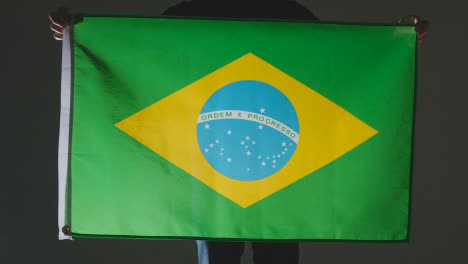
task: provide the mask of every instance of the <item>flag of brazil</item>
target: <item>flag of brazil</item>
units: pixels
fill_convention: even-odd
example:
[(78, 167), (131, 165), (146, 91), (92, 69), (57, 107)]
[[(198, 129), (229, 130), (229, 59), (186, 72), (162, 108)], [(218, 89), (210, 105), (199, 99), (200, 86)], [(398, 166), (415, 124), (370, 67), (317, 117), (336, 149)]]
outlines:
[(324, 23), (301, 21), (260, 21), (154, 17), (150, 18), (85, 16), (74, 27), (70, 126), (66, 221), (75, 237), (99, 237), (235, 239), (291, 239), (402, 240), (407, 239), (412, 145), (416, 34), (412, 25)]

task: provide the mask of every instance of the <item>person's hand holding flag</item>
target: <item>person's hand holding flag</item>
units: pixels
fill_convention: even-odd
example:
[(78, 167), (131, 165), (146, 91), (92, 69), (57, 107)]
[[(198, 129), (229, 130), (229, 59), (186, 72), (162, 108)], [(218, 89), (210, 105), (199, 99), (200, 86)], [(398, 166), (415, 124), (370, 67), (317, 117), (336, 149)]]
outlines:
[(58, 10), (50, 13), (49, 17), (51, 21), (50, 27), (51, 29), (54, 33), (54, 38), (57, 40), (62, 40), (63, 38), (63, 31), (64, 27), (68, 25), (71, 21), (72, 17), (72, 14), (65, 8), (59, 8)]
[(421, 19), (419, 16), (413, 15), (409, 15), (402, 18), (397, 22), (402, 23), (413, 23), (417, 26), (416, 27), (415, 29), (417, 33), (418, 46), (422, 48), (424, 38), (427, 34), (427, 29), (430, 23), (426, 20)]

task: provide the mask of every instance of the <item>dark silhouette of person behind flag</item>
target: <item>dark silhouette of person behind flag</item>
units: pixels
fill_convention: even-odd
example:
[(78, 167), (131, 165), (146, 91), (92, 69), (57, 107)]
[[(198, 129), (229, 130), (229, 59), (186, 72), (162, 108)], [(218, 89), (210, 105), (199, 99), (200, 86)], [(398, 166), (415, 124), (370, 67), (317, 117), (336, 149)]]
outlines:
[[(310, 20), (317, 20), (317, 17), (310, 11), (301, 5), (291, 0), (194, 0), (189, 2), (183, 2), (167, 9), (162, 15), (176, 16), (212, 17), (237, 18), (270, 19), (287, 19)], [(198, 250), (198, 258), (199, 264), (239, 264), (245, 247), (245, 242), (221, 241), (205, 241), (197, 240)], [(254, 264), (297, 264), (299, 261), (299, 244), (296, 242), (252, 242)], [(58, 11), (50, 13), (49, 16), (52, 22), (50, 27), (54, 32), (54, 37), (58, 40), (62, 39), (64, 26), (68, 24), (71, 20), (71, 14), (67, 9), (61, 8)], [(421, 46), (426, 33), (428, 23), (415, 16), (406, 16), (400, 20), (400, 22), (416, 24), (417, 35), (419, 46)]]

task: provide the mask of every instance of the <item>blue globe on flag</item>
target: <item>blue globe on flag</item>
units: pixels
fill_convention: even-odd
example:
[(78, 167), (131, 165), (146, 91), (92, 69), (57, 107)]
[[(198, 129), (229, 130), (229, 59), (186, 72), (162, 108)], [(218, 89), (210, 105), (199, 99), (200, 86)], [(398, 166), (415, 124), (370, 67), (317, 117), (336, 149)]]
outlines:
[(225, 85), (216, 91), (205, 103), (198, 118), (197, 133), (199, 147), (205, 158), (214, 169), (225, 176), (236, 180), (247, 181), (259, 180), (270, 176), (277, 172), (288, 163), (295, 151), (299, 138), (299, 124), (296, 112), (291, 102), (281, 91), (271, 85), (264, 82), (253, 80), (242, 80)]

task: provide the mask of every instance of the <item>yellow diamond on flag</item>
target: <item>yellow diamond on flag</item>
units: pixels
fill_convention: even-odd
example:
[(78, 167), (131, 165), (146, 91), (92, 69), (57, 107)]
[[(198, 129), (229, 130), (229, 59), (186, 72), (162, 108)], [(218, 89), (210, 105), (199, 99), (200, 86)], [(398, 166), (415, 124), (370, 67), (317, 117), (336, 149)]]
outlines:
[[(230, 200), (245, 208), (269, 196), (335, 160), (375, 135), (377, 131), (331, 101), (255, 55), (249, 53), (202, 78), (116, 124), (116, 126), (141, 143)], [(226, 114), (225, 118), (248, 119), (253, 122), (258, 122), (261, 129), (263, 120), (270, 120), (268, 126), (277, 129), (277, 132), (289, 136), (295, 142), (295, 151), (285, 165), (269, 176), (253, 180), (241, 180), (225, 175), (213, 167), (204, 155), (204, 149), (200, 146), (197, 136), (197, 125), (202, 122), (200, 113), (208, 99), (216, 92), (227, 85), (244, 80), (258, 81), (273, 86), (286, 96), (296, 111), (300, 131), (294, 131), (286, 126), (282, 127), (279, 122), (262, 115), (231, 109), (217, 113), (221, 115)], [(208, 130), (210, 126), (207, 122), (205, 126)], [(246, 147), (247, 156), (251, 152)], [(230, 157), (226, 157), (227, 162), (231, 162)], [(253, 116), (257, 117), (254, 121)]]

